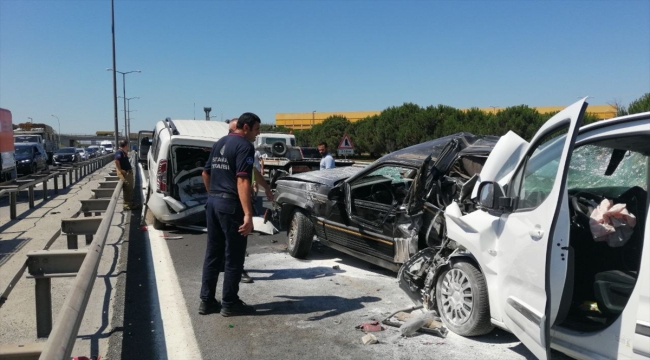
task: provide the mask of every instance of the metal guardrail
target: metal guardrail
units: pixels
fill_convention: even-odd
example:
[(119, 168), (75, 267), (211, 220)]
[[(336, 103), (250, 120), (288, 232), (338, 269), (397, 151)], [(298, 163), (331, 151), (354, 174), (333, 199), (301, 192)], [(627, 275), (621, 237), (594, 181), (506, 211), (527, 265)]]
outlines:
[(67, 297), (39, 359), (69, 359), (84, 315), (97, 274), (99, 265), (117, 202), (124, 182), (120, 180), (114, 188), (112, 197), (106, 209), (101, 222), (94, 233), (95, 237), (88, 247), (86, 254), (77, 274), (72, 291)]
[(9, 195), (10, 217), (11, 221), (17, 218), (17, 195), (20, 190), (28, 189), (29, 205), (29, 209), (34, 208), (34, 188), (39, 183), (43, 183), (43, 201), (47, 200), (47, 195), (48, 191), (47, 184), (50, 179), (54, 179), (54, 193), (58, 195), (59, 187), (59, 175), (62, 179), (62, 189), (67, 188), (66, 177), (71, 186), (73, 182), (73, 171), (74, 173), (74, 182), (106, 165), (112, 161), (112, 155), (108, 154), (101, 157), (92, 159), (58, 169), (52, 170), (48, 173), (32, 175), (30, 179), (23, 178), (0, 184), (0, 197)]
[[(37, 337), (48, 337), (47, 342), (22, 345), (2, 345), (0, 351), (0, 359), (69, 359), (95, 282), (101, 258), (107, 239), (118, 199), (122, 190), (123, 180), (99, 182), (100, 190), (111, 191), (110, 199), (98, 199), (97, 192), (94, 199), (82, 200), (79, 212), (84, 214), (84, 218), (62, 219), (61, 224), (61, 232), (67, 236), (68, 250), (48, 250), (32, 251), (28, 253), (27, 267), (30, 275), (35, 281)], [(75, 276), (75, 281), (52, 328), (51, 278)], [(78, 251), (78, 242), (76, 238), (83, 234), (89, 247)]]

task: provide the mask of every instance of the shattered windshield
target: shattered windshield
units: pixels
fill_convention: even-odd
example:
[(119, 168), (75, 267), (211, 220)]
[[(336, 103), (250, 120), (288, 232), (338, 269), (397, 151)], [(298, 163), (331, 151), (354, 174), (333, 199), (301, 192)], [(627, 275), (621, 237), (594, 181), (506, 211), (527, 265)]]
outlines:
[(611, 175), (607, 176), (605, 174), (613, 155), (614, 149), (595, 145), (585, 145), (575, 150), (573, 154), (568, 174), (568, 189), (579, 188), (622, 187), (628, 188), (634, 186), (638, 186), (647, 191), (646, 175), (647, 177), (647, 156), (637, 152), (627, 151), (620, 162)]

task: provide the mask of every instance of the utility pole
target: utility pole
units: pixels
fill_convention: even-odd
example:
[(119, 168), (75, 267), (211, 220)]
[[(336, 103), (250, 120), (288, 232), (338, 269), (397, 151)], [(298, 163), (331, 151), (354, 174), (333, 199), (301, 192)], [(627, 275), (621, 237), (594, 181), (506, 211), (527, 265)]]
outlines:
[(113, 73), (113, 81), (114, 115), (114, 126), (115, 130), (114, 135), (115, 147), (119, 146), (118, 137), (118, 131), (119, 133), (118, 124), (118, 109), (117, 100), (116, 67), (115, 40), (114, 10), (114, 0), (111, 0), (111, 11), (112, 43), (112, 59), (113, 67), (112, 65)]

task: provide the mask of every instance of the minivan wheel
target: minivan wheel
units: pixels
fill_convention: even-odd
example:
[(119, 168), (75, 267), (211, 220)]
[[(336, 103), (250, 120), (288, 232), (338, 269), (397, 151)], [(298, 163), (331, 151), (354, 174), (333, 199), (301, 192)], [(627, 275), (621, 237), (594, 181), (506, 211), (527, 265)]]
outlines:
[(296, 210), (292, 217), (288, 231), (288, 240), (287, 249), (292, 257), (301, 259), (306, 257), (310, 251), (314, 233), (313, 225), (308, 217), (300, 210)]
[(457, 334), (464, 336), (477, 336), (489, 333), (493, 328), (490, 319), (490, 312), (487, 285), (483, 275), (471, 262), (458, 261), (440, 275), (436, 284), (436, 304), (442, 320), (446, 327)]

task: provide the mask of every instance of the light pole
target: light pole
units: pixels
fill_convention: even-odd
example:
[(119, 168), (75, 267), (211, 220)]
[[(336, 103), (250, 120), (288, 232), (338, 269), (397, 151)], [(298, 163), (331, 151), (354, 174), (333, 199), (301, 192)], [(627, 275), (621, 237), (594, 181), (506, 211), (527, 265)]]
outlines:
[[(127, 102), (127, 108), (126, 113), (128, 113), (128, 119), (127, 134), (127, 138), (129, 141), (130, 143), (130, 122), (131, 118), (130, 113), (130, 100), (135, 99), (140, 99), (140, 97), (132, 97), (130, 98), (125, 98), (125, 99)], [(119, 97), (122, 98), (124, 97)]]
[(496, 112), (497, 107), (495, 106), (488, 106), (492, 108), (494, 113), (496, 114), (497, 110)]
[(58, 127), (58, 133), (57, 148), (60, 147), (60, 137), (61, 133), (60, 128), (60, 121), (58, 116), (51, 114), (51, 116), (56, 118), (57, 119)]
[(313, 110), (312, 113), (312, 128), (315, 124), (315, 114), (316, 110)]
[[(107, 71), (115, 71), (113, 72), (122, 74), (123, 78), (123, 89), (124, 109), (124, 110), (125, 132), (128, 128), (127, 121), (127, 116), (126, 109), (127, 111), (126, 105), (125, 84), (125, 76), (130, 73), (134, 73), (136, 72), (140, 74), (141, 70), (137, 70), (125, 72), (118, 71), (111, 68), (107, 68)], [(114, 145), (118, 147), (118, 144)]]

